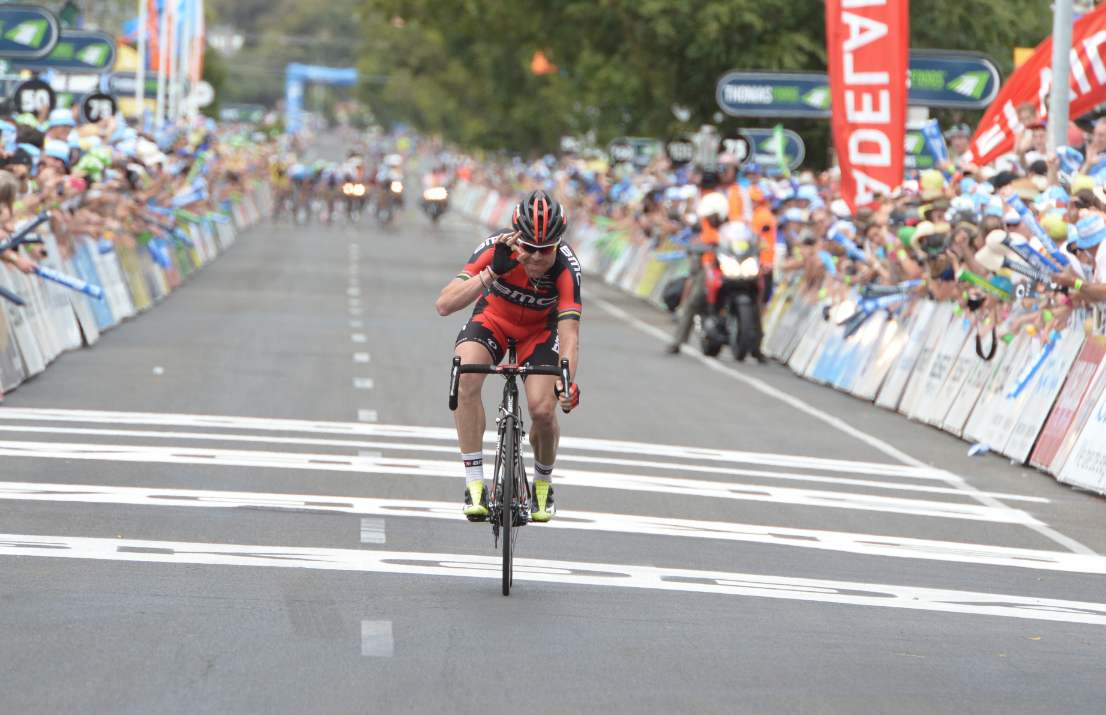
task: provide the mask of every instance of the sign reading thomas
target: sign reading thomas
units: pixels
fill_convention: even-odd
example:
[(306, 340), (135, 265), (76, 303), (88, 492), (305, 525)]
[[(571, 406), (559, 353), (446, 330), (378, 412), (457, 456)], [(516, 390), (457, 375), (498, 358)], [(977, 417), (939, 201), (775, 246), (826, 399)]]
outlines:
[(49, 69), (68, 74), (103, 74), (111, 71), (115, 64), (117, 53), (116, 42), (112, 36), (104, 32), (94, 31), (62, 30), (53, 49), (44, 57), (33, 59), (13, 59), (12, 64), (18, 68), (41, 72)]
[(827, 74), (818, 72), (781, 72), (733, 71), (725, 74), (719, 79), (716, 88), (716, 100), (724, 112), (731, 116), (759, 116), (830, 118), (830, 98)]
[[(787, 117), (798, 118), (831, 118), (829, 74), (820, 72), (731, 71), (721, 77), (716, 86), (716, 100), (722, 111), (731, 116)], [(987, 108), (997, 95), (1003, 79), (1002, 73), (992, 58), (981, 53), (931, 50), (910, 50), (909, 75), (908, 105), (979, 110)]]
[(60, 29), (56, 18), (49, 10), (36, 5), (0, 4), (0, 57), (13, 61), (36, 60), (48, 56), (58, 43)]

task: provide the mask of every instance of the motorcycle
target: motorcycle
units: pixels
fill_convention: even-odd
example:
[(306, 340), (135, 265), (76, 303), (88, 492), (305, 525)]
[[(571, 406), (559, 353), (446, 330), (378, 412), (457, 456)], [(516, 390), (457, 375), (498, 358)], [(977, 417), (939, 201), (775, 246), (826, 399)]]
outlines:
[(386, 183), (386, 189), (381, 193), (383, 194), (379, 202), (377, 214), (378, 221), (382, 224), (388, 224), (391, 220), (395, 212), (403, 206), (403, 181), (394, 179)]
[(444, 187), (436, 187), (427, 189), (423, 193), (423, 209), (435, 224), (443, 213), (444, 214), (448, 207), (448, 190)]
[(347, 202), (347, 214), (351, 221), (359, 220), (360, 214), (364, 207), (366, 191), (365, 183), (359, 182), (347, 182), (343, 184), (342, 190)]
[(721, 242), (715, 251), (716, 263), (705, 267), (704, 283), (707, 294), (707, 311), (699, 320), (702, 353), (712, 357), (717, 356), (724, 345), (729, 345), (736, 360), (741, 362), (750, 354), (762, 361), (760, 346), (762, 335), (759, 312), (760, 280), (759, 244), (750, 236), (750, 240), (734, 240), (727, 243)]

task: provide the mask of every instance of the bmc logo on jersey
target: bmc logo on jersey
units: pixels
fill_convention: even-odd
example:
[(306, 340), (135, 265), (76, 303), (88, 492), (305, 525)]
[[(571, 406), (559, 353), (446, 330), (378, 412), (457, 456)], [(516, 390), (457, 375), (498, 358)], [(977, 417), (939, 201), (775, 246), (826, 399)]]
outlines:
[(558, 297), (554, 296), (543, 298), (538, 298), (534, 293), (515, 289), (497, 282), (492, 285), (501, 297), (511, 303), (525, 307), (538, 308), (549, 308), (556, 304)]

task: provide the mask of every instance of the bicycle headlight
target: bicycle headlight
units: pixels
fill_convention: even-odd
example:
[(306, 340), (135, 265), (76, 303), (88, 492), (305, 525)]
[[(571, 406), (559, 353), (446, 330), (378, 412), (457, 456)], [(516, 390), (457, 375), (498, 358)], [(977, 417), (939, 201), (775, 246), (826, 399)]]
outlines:
[(392, 181), (390, 185), (390, 190), (394, 193), (402, 193), (403, 189), (403, 184), (399, 181)]

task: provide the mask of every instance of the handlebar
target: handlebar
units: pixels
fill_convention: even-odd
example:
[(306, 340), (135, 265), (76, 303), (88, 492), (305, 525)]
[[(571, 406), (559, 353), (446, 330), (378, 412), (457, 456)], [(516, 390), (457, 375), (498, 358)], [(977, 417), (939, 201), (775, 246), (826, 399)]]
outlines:
[(454, 412), (457, 408), (458, 402), (459, 379), (461, 374), (498, 374), (506, 377), (515, 376), (544, 375), (560, 377), (567, 390), (571, 384), (571, 380), (568, 360), (563, 358), (560, 362), (560, 367), (548, 366), (520, 365), (507, 365), (499, 366), (487, 364), (461, 364), (460, 356), (454, 356), (452, 365), (449, 396), (449, 409)]

